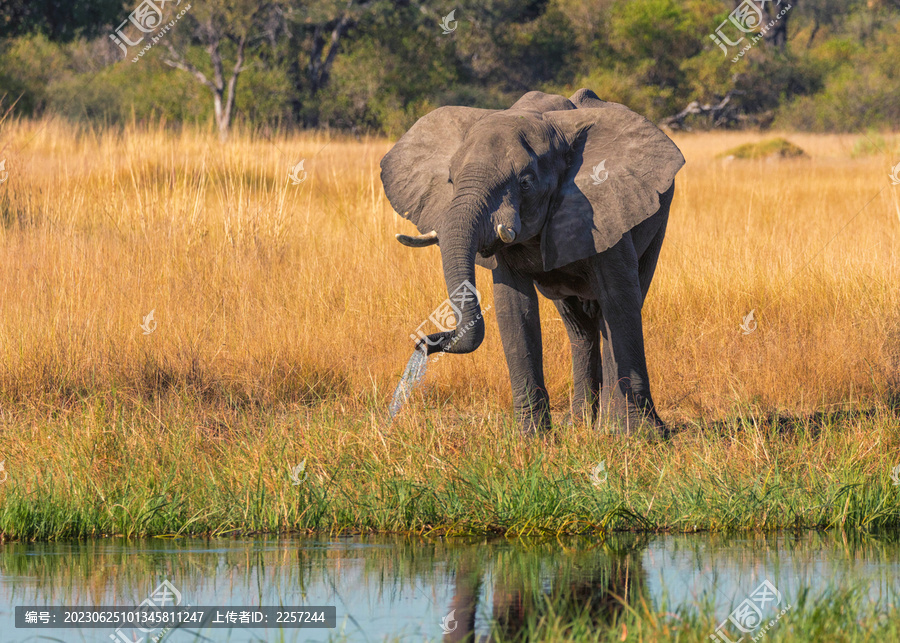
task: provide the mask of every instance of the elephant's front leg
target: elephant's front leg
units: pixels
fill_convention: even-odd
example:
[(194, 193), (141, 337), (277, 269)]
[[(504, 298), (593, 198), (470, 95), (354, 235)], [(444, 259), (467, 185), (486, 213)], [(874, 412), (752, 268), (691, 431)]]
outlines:
[(537, 293), (532, 279), (505, 266), (501, 261), (497, 268), (493, 270), (494, 292), (497, 319), (510, 376), (516, 419), (523, 432), (529, 434), (550, 428), (549, 400), (544, 382), (542, 359), (542, 344)]
[(630, 235), (626, 234), (616, 245), (591, 259), (592, 273), (592, 285), (600, 301), (602, 320), (599, 325), (603, 340), (602, 363), (601, 416), (599, 422), (610, 422), (620, 430), (631, 432), (643, 423), (648, 423), (664, 433), (665, 425), (656, 413), (651, 393), (644, 349), (641, 311), (643, 296), (639, 280), (638, 261)]
[(600, 348), (599, 315), (590, 310), (580, 298), (574, 296), (554, 301), (565, 327), (571, 344), (573, 383), (573, 394), (571, 408), (572, 423), (582, 423), (592, 425), (597, 415), (601, 377), (600, 366)]

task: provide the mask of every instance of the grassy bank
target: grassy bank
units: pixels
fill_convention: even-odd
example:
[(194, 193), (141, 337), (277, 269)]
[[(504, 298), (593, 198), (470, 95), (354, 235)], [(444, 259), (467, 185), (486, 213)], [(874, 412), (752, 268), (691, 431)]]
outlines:
[[(410, 335), (446, 297), (437, 248), (410, 250), (392, 239), (412, 227), (392, 212), (381, 191), (377, 163), (391, 142), (239, 132), (224, 146), (201, 131), (135, 127), (118, 130), (80, 130), (55, 121), (1, 123), (8, 176), (0, 187), (0, 449), (7, 479), (0, 484), (0, 529), (7, 538), (29, 538), (303, 529), (522, 534), (600, 529), (762, 529), (841, 526), (867, 529), (898, 525), (898, 492), (887, 476), (900, 461), (897, 397), (900, 378), (900, 188), (889, 184), (896, 136), (866, 148), (858, 136), (785, 135), (807, 158), (771, 162), (718, 160), (718, 153), (763, 138), (751, 133), (676, 136), (688, 162), (679, 179), (667, 239), (644, 312), (647, 355), (659, 413), (682, 431), (661, 445), (563, 428), (553, 442), (524, 442), (509, 423), (509, 386), (495, 319), (487, 312), (487, 340), (476, 354), (444, 358), (430, 370), (426, 391), (415, 397), (390, 429), (383, 414), (411, 348)], [(555, 414), (564, 414), (571, 383), (568, 342), (552, 303), (542, 301), (546, 374)], [(309, 478), (294, 487), (288, 472), (305, 458)], [(588, 475), (602, 460), (610, 477), (599, 489)], [(478, 271), (485, 307), (493, 304), (489, 275)], [(292, 184), (287, 171), (305, 158), (303, 182)], [(759, 327), (745, 335), (740, 324), (752, 310)]]
[[(45, 539), (113, 535), (275, 532), (296, 530), (529, 535), (596, 532), (606, 529), (657, 530), (762, 530), (836, 527), (869, 530), (900, 526), (900, 489), (889, 477), (900, 450), (900, 417), (887, 409), (846, 412), (789, 420), (747, 413), (721, 422), (685, 424), (669, 443), (650, 443), (640, 438), (600, 437), (586, 429), (562, 429), (552, 440), (522, 441), (507, 418), (486, 410), (465, 419), (448, 408), (405, 417), (389, 428), (382, 413), (327, 404), (280, 413), (248, 409), (211, 412), (186, 399), (140, 408), (113, 398), (82, 403), (49, 414), (6, 415), (0, 444), (9, 478), (0, 487), (0, 529), (6, 538)], [(304, 459), (307, 464), (296, 485), (291, 472)], [(604, 469), (591, 476), (601, 461)]]

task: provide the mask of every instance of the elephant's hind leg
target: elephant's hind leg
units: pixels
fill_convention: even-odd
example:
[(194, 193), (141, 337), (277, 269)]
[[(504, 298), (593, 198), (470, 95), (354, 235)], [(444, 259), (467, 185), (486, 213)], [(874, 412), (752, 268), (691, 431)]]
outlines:
[(601, 371), (600, 356), (600, 339), (598, 319), (599, 312), (587, 310), (582, 300), (574, 296), (554, 301), (565, 327), (571, 344), (573, 382), (574, 386), (571, 407), (571, 417), (574, 424), (587, 423), (590, 427), (596, 419), (599, 403)]

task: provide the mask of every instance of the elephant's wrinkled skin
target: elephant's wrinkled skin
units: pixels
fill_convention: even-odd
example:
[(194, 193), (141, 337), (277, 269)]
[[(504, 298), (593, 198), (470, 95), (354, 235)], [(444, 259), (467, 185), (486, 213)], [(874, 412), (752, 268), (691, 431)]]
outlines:
[[(610, 419), (626, 433), (645, 421), (665, 430), (652, 401), (644, 352), (641, 313), (663, 240), (677, 172), (685, 161), (673, 142), (649, 121), (620, 105), (603, 101), (584, 88), (569, 98), (530, 91), (506, 111), (445, 106), (422, 117), (381, 161), (384, 189), (394, 209), (417, 225), (420, 237), (397, 236), (400, 241), (415, 248), (439, 243), (447, 289), (451, 294), (467, 281), (475, 285), (475, 263), (492, 270), (496, 313), (509, 370), (517, 419), (525, 432), (549, 428), (549, 403), (544, 382), (537, 291), (555, 302), (572, 343), (574, 387), (572, 417), (592, 422)], [(476, 350), (485, 336), (479, 303), (472, 297), (462, 307), (457, 330), (428, 336), (427, 352), (467, 353)]]

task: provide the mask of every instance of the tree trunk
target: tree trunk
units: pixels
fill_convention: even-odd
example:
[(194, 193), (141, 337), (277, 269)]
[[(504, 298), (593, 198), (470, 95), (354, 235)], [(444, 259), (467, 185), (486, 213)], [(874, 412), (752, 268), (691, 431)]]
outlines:
[(182, 56), (171, 44), (167, 42), (167, 47), (171, 55), (170, 59), (163, 60), (166, 64), (190, 73), (201, 83), (209, 88), (213, 95), (214, 112), (219, 138), (223, 142), (227, 139), (234, 109), (234, 102), (238, 77), (245, 69), (244, 64), (247, 41), (247, 33), (242, 34), (237, 43), (236, 60), (226, 86), (221, 54), (219, 50), (220, 37), (210, 22), (206, 27), (208, 42), (206, 50), (209, 55), (213, 70), (213, 78), (209, 79)]

